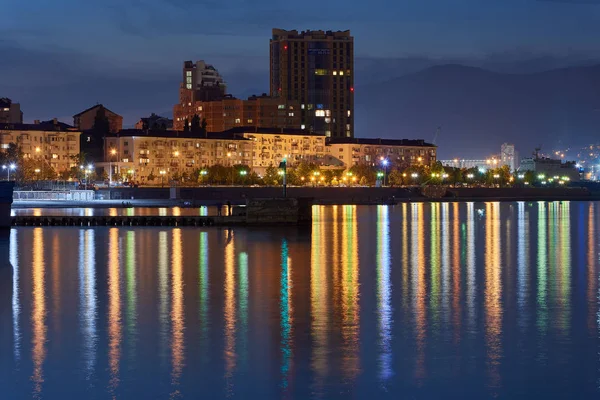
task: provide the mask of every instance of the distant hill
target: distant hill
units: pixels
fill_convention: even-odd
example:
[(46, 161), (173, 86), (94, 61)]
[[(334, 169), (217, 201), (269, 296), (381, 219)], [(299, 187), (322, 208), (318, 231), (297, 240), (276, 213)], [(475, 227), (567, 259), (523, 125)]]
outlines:
[(418, 72), (382, 82), (357, 86), (355, 100), (356, 132), (358, 136), (401, 138), (405, 137), (432, 140), (437, 127), (442, 126), (438, 142), (440, 157), (481, 157), (498, 150), (503, 141), (514, 142), (522, 156), (530, 153), (538, 144), (548, 149), (560, 143), (569, 144), (583, 144), (600, 139), (600, 65), (566, 68), (528, 74), (504, 74), (462, 65), (450, 64), (430, 67)]

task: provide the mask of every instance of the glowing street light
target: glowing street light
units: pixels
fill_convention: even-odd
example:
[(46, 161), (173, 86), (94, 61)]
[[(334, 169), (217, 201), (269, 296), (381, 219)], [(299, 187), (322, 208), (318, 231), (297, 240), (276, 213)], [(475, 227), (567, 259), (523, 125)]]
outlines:
[(164, 170), (160, 170), (159, 173), (161, 176), (161, 187), (164, 186), (164, 176), (165, 176), (167, 172)]
[(16, 170), (16, 165), (13, 163), (12, 163), (8, 165), (3, 165), (2, 168), (3, 170), (7, 170), (7, 180), (10, 181), (10, 173), (11, 169), (12, 171)]
[(114, 148), (113, 147), (110, 151), (109, 164), (109, 187), (113, 186), (112, 185), (112, 164), (113, 158), (117, 153), (116, 149)]
[(472, 179), (474, 178), (474, 174), (470, 173), (468, 175), (467, 173), (467, 177), (468, 179)]

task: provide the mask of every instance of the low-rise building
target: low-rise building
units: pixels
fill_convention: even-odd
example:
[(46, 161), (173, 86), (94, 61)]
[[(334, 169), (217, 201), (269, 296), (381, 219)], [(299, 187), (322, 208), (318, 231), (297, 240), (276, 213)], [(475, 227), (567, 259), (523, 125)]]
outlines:
[(576, 166), (576, 162), (563, 162), (559, 159), (552, 159), (543, 157), (539, 157), (526, 158), (522, 159), (518, 171), (520, 173), (524, 173), (529, 171), (533, 172), (537, 175), (541, 175), (547, 179), (562, 179), (566, 177), (568, 181), (577, 182), (580, 180), (579, 170)]
[(331, 158), (327, 151), (326, 136), (321, 134), (312, 134), (304, 130), (298, 129), (284, 129), (243, 127), (230, 130), (230, 133), (241, 136), (252, 141), (253, 147), (253, 161), (251, 167), (261, 176), (269, 166), (278, 166), (281, 161), (285, 158), (287, 162), (288, 166), (292, 167), (299, 162), (304, 162), (311, 163), (322, 166), (331, 165), (341, 166), (337, 160)]
[(252, 142), (240, 136), (229, 133), (209, 133), (201, 138), (196, 133), (173, 131), (145, 131), (132, 129), (122, 131), (117, 134), (108, 135), (105, 139), (106, 143), (104, 147), (104, 163), (98, 164), (98, 167), (103, 167), (108, 174), (131, 175), (132, 179), (144, 183), (151, 176), (168, 179), (215, 165), (231, 166), (236, 165), (252, 165)]
[(5, 124), (23, 124), (23, 114), (20, 108), (20, 104), (12, 102), (12, 100), (8, 98), (0, 98), (0, 123)]
[(417, 165), (430, 166), (436, 162), (437, 147), (422, 140), (414, 140), (402, 139), (398, 140), (388, 139), (334, 138), (328, 142), (328, 151), (332, 159), (338, 159), (347, 168), (357, 165), (379, 165), (382, 159), (387, 159), (391, 167), (404, 168)]
[(41, 122), (37, 121), (33, 124), (0, 124), (0, 146), (3, 150), (9, 148), (10, 144), (13, 143), (20, 147), (24, 159), (42, 160), (53, 168), (55, 172), (59, 173), (68, 171), (73, 167), (77, 166), (76, 156), (80, 153), (80, 138), (81, 132), (69, 125), (59, 122), (55, 120)]
[(113, 133), (119, 132), (123, 126), (123, 117), (113, 112), (105, 107), (101, 104), (97, 104), (73, 116), (73, 124), (78, 130), (83, 131), (94, 129), (97, 117), (104, 116), (108, 121), (108, 130)]

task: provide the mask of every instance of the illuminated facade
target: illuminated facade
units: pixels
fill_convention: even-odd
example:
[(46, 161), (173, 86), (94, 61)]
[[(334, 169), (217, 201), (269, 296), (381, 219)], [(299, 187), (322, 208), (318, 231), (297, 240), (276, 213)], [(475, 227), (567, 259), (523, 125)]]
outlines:
[(325, 31), (288, 31), (280, 29), (273, 29), (270, 44), (270, 96), (300, 103), (301, 128), (330, 137), (354, 137), (354, 55), (353, 38), (348, 31), (339, 32)]
[(278, 166), (281, 161), (285, 158), (290, 166), (302, 161), (319, 165), (326, 165), (337, 164), (327, 153), (326, 138), (324, 135), (310, 134), (306, 131), (296, 130), (258, 129), (250, 130), (242, 128), (237, 130), (243, 137), (252, 141), (253, 147), (253, 157), (252, 168), (259, 174), (263, 174), (267, 167), (272, 166)]
[(373, 139), (343, 138), (341, 139), (332, 139), (328, 144), (328, 151), (332, 158), (338, 159), (347, 168), (357, 165), (378, 165), (382, 158), (388, 160), (391, 165), (401, 168), (417, 165), (430, 166), (436, 162), (437, 147), (422, 140), (411, 140), (403, 139), (399, 140), (383, 139)]
[(149, 176), (159, 177), (163, 176), (170, 177), (186, 173), (190, 174), (199, 169), (217, 165), (252, 165), (252, 142), (242, 137), (226, 133), (218, 134), (211, 133), (204, 137), (199, 137), (195, 134), (169, 131), (153, 131), (125, 130), (116, 135), (106, 136), (104, 163), (97, 165), (104, 168), (109, 174), (109, 168), (113, 168), (113, 173), (130, 174), (135, 181), (146, 182)]
[(54, 169), (57, 173), (69, 171), (71, 167), (77, 166), (77, 162), (73, 158), (80, 153), (80, 138), (81, 132), (70, 126), (55, 120), (40, 122), (36, 120), (36, 124), (14, 124), (0, 125), (0, 148), (3, 150), (7, 149), (12, 142), (19, 146), (25, 159), (43, 160)]

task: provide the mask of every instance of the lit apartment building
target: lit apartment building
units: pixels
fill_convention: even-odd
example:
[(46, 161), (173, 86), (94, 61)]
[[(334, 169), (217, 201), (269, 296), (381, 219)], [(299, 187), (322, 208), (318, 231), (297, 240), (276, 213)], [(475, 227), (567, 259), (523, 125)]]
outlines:
[(430, 166), (436, 162), (437, 147), (422, 140), (413, 140), (403, 139), (399, 140), (385, 139), (369, 139), (347, 138), (342, 138), (338, 139), (331, 139), (328, 143), (328, 150), (331, 157), (337, 159), (344, 164), (345, 168), (350, 168), (355, 165), (380, 165), (381, 159), (387, 159), (392, 167), (404, 168), (416, 165)]
[(330, 159), (327, 152), (325, 135), (311, 134), (306, 131), (289, 129), (257, 128), (253, 129), (245, 128), (239, 128), (229, 131), (250, 140), (253, 145), (252, 151), (253, 159), (251, 166), (254, 171), (260, 175), (264, 174), (267, 167), (272, 166), (277, 167), (281, 161), (285, 158), (290, 168), (302, 161), (319, 165), (339, 165), (338, 161)]
[(286, 102), (263, 95), (261, 96), (253, 96), (244, 101), (230, 96), (214, 101), (198, 101), (188, 105), (183, 103), (175, 105), (173, 110), (175, 130), (184, 130), (186, 120), (190, 122), (196, 114), (201, 120), (205, 118), (208, 132), (222, 132), (233, 128), (246, 126), (255, 127), (272, 127), (297, 129), (301, 128), (300, 117), (300, 104), (294, 100)]
[(196, 170), (216, 165), (252, 165), (252, 142), (242, 137), (228, 133), (210, 133), (203, 138), (194, 133), (170, 131), (144, 131), (131, 129), (122, 131), (117, 134), (106, 137), (104, 163), (97, 165), (104, 168), (108, 175), (112, 168), (112, 174), (130, 174), (135, 181), (145, 182), (150, 175), (160, 178), (169, 179), (176, 175), (191, 174)]
[(354, 43), (349, 31), (338, 32), (326, 31), (304, 31), (273, 29), (270, 44), (270, 94), (274, 97), (278, 97), (287, 101), (299, 101), (301, 108), (301, 124), (310, 131), (335, 138), (342, 137), (354, 137)]
[(12, 124), (0, 125), (0, 146), (3, 150), (8, 148), (11, 142), (19, 146), (25, 159), (45, 160), (57, 173), (68, 171), (77, 164), (72, 158), (80, 153), (80, 138), (81, 132), (70, 126), (55, 120), (40, 122), (38, 121), (34, 124)]

